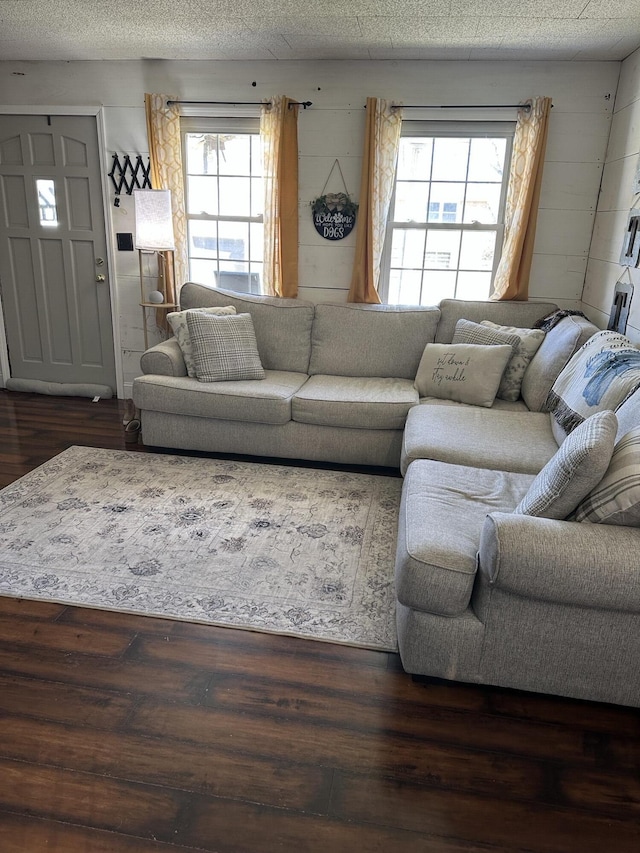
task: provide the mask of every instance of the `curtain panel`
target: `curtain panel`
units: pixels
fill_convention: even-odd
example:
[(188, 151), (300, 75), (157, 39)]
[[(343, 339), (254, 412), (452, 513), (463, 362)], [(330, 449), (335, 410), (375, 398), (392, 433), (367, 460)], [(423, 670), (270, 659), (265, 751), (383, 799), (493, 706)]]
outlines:
[(534, 243), (550, 112), (553, 99), (546, 97), (540, 97), (529, 100), (530, 110), (519, 109), (513, 146), (505, 213), (505, 231), (501, 257), (495, 277), (491, 296), (491, 300), (527, 300)]
[(385, 100), (367, 97), (366, 108), (366, 121), (354, 263), (348, 302), (381, 303), (378, 291), (382, 255), (390, 203), (393, 192), (402, 120), (402, 109)]
[[(180, 286), (188, 280), (188, 253), (180, 127), (180, 114), (178, 104), (167, 105), (167, 101), (176, 99), (172, 96), (156, 94), (145, 94), (145, 108), (150, 159), (150, 172), (151, 184), (154, 189), (167, 189), (171, 191), (173, 227), (176, 248), (175, 253), (168, 252), (160, 253), (165, 256), (164, 269), (168, 271), (165, 284), (166, 300), (178, 303)], [(167, 309), (157, 309), (157, 320), (165, 328)], [(170, 262), (173, 253), (175, 263)]]
[(264, 207), (264, 246), (263, 291), (270, 295), (295, 298), (298, 292), (298, 140), (297, 131), (298, 105), (286, 96), (275, 96), (261, 107), (260, 134), (263, 152), (265, 202)]

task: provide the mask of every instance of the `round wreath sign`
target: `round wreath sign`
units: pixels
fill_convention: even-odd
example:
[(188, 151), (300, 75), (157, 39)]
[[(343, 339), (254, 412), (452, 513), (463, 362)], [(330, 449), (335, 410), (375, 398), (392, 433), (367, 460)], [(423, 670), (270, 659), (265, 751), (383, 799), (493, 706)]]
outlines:
[(343, 239), (354, 229), (358, 204), (352, 201), (348, 193), (330, 193), (320, 196), (311, 202), (314, 226), (319, 234), (324, 238), (333, 241)]

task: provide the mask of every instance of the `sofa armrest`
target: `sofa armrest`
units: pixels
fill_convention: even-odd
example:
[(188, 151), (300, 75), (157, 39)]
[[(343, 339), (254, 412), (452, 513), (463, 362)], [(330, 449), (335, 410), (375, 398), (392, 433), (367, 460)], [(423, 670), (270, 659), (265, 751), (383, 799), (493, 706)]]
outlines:
[(580, 607), (609, 609), (634, 613), (640, 612), (640, 528), (562, 521), (505, 513), (493, 513), (487, 516), (481, 535), (479, 555), (479, 570), (484, 581), (491, 586), (522, 597)]
[(142, 354), (140, 362), (141, 368), (144, 374), (156, 374), (172, 376), (187, 376), (187, 370), (181, 351), (175, 336), (148, 349)]

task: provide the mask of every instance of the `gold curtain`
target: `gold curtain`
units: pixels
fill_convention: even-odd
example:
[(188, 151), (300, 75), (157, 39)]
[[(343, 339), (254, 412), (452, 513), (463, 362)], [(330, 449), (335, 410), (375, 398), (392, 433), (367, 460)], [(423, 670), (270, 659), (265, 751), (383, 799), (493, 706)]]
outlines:
[(261, 107), (260, 134), (263, 150), (264, 185), (265, 189), (263, 290), (270, 295), (295, 298), (298, 292), (298, 152), (297, 121), (299, 106), (284, 96), (275, 96)]
[(529, 100), (530, 110), (519, 109), (513, 146), (505, 215), (505, 231), (501, 258), (496, 273), (491, 300), (527, 300), (529, 279), (532, 260), (548, 128), (552, 99), (545, 96)]
[(390, 101), (367, 97), (366, 108), (366, 124), (356, 236), (355, 259), (348, 302), (380, 303), (378, 292), (381, 261), (390, 202), (393, 191), (402, 120), (402, 109), (391, 105)]
[[(145, 94), (145, 107), (150, 160), (150, 178), (153, 189), (167, 189), (171, 191), (173, 226), (176, 249), (175, 253), (169, 252), (159, 253), (159, 270), (166, 273), (165, 282), (166, 301), (175, 303), (179, 302), (179, 289), (188, 277), (188, 254), (181, 144), (179, 107), (175, 104), (168, 105), (166, 101), (175, 99), (170, 96), (155, 94)], [(157, 309), (157, 323), (165, 328), (167, 309)], [(173, 265), (170, 258), (174, 254)]]

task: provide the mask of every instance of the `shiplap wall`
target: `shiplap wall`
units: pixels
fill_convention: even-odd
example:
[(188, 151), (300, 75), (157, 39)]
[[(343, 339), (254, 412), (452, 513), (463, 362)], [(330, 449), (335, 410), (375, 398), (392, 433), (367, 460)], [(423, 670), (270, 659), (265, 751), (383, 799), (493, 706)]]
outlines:
[(635, 290), (626, 335), (640, 344), (640, 270), (622, 267), (618, 263), (622, 248), (630, 209), (640, 205), (640, 196), (633, 193), (634, 176), (640, 165), (640, 49), (623, 62), (615, 106), (592, 242), (583, 297), (584, 310), (599, 326), (607, 326), (615, 284), (619, 279), (633, 282)]
[[(104, 105), (107, 149), (105, 171), (109, 170), (112, 152), (144, 153), (147, 147), (142, 93), (159, 91), (185, 99), (257, 101), (278, 93), (313, 102), (313, 107), (299, 113), (300, 186), (300, 297), (316, 301), (345, 301), (349, 285), (356, 233), (338, 242), (324, 241), (312, 227), (309, 202), (320, 193), (335, 159), (339, 159), (349, 191), (358, 200), (366, 96), (375, 96), (411, 104), (481, 103), (486, 104), (515, 103), (532, 96), (547, 95), (554, 99), (530, 289), (531, 298), (551, 299), (566, 307), (580, 307), (598, 193), (620, 69), (618, 62), (464, 62), (454, 61), (194, 62), (152, 60), (136, 62), (0, 62), (0, 105)], [(126, 391), (139, 369), (139, 356), (143, 346), (136, 253), (115, 253), (115, 281)], [(124, 197), (120, 208), (111, 207), (112, 232), (133, 231), (133, 206)]]

